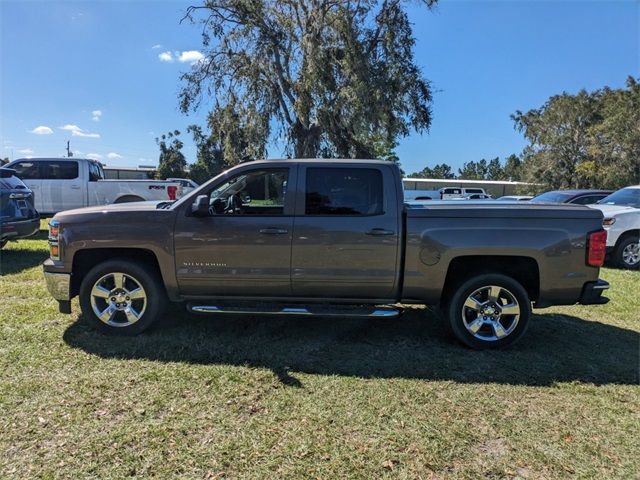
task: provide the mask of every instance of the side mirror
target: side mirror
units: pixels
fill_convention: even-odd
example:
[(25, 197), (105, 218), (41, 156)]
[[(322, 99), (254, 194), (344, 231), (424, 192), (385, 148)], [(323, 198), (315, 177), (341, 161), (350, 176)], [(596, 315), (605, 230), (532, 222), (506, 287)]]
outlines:
[(209, 195), (199, 195), (192, 204), (191, 209), (191, 214), (198, 217), (207, 216), (209, 215)]

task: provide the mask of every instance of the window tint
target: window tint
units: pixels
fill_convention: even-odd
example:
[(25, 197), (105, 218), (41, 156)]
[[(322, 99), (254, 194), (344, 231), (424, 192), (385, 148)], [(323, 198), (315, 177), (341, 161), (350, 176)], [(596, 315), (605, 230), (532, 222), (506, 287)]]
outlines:
[(96, 162), (88, 162), (89, 168), (89, 181), (97, 181), (102, 179), (102, 172), (100, 167), (98, 163)]
[(53, 179), (57, 180), (74, 179), (78, 177), (78, 163), (75, 161), (46, 161), (40, 162), (41, 178), (44, 179)]
[(465, 188), (465, 192), (471, 194), (482, 194), (485, 192), (481, 189), (476, 189), (470, 188), (472, 189), (467, 188), (466, 190)]
[(18, 177), (24, 180), (31, 180), (40, 178), (38, 164), (34, 162), (30, 161), (23, 161), (15, 164), (10, 167), (15, 170)]
[(237, 175), (216, 188), (210, 195), (210, 204), (212, 213), (218, 214), (255, 215), (282, 215), (284, 211), (284, 204), (287, 191), (288, 169), (279, 169), (255, 170)]
[(462, 193), (461, 189), (450, 188), (446, 188), (442, 190), (443, 195), (444, 194), (449, 194), (447, 195), (454, 194), (460, 194)]
[(375, 215), (383, 213), (383, 184), (381, 172), (376, 169), (354, 168), (308, 168), (306, 175), (306, 191), (305, 214), (310, 215)]
[(607, 195), (589, 195), (585, 196), (579, 197), (571, 201), (570, 203), (575, 204), (585, 205), (594, 204), (606, 196)]

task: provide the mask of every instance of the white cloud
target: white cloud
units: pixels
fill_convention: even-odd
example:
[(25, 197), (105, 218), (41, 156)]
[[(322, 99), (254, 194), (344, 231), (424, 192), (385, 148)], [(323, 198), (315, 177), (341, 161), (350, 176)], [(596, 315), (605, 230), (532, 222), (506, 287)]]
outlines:
[(188, 63), (193, 64), (203, 60), (205, 56), (201, 52), (194, 50), (189, 51), (184, 51), (178, 56), (178, 60), (183, 63)]
[(53, 133), (53, 131), (50, 127), (46, 126), (39, 126), (34, 128), (31, 132), (32, 133), (40, 135), (49, 135)]
[(159, 54), (158, 57), (162, 62), (166, 62), (171, 63), (177, 60), (182, 63), (188, 63), (192, 65), (199, 62), (203, 61), (205, 57), (201, 52), (196, 50), (184, 51), (181, 52), (179, 51), (172, 52), (168, 50)]
[(93, 111), (92, 112), (92, 117), (93, 121), (99, 121), (103, 113), (101, 110), (95, 110)]
[(18, 153), (25, 154), (32, 154), (35, 152), (30, 148), (26, 148), (18, 150)]
[(156, 44), (152, 46), (151, 49), (158, 49), (162, 48), (162, 45), (160, 44)]
[(104, 157), (102, 155), (95, 153), (90, 153), (86, 155), (86, 158), (94, 160), (100, 160)]
[(70, 131), (73, 137), (74, 136), (89, 138), (100, 138), (100, 135), (97, 133), (89, 133), (84, 131), (76, 125), (72, 124), (67, 124), (62, 127), (58, 127), (63, 130)]
[(122, 158), (122, 155), (119, 154), (114, 152), (111, 152), (107, 154), (107, 158), (112, 159), (117, 159)]
[(162, 62), (168, 62), (170, 63), (174, 61), (174, 59), (172, 54), (170, 51), (166, 51), (159, 54), (158, 57)]

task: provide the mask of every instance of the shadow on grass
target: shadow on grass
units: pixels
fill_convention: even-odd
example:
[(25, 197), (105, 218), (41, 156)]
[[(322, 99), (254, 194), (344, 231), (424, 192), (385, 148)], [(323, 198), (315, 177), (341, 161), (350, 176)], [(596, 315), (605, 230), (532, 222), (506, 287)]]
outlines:
[(375, 319), (221, 316), (195, 317), (174, 309), (154, 330), (137, 337), (109, 337), (95, 332), (80, 318), (65, 331), (64, 340), (70, 346), (104, 358), (133, 359), (200, 364), (220, 364), (269, 368), (286, 385), (302, 387), (294, 372), (374, 378), (413, 378), (429, 380), (449, 380), (466, 383), (498, 383), (537, 386), (570, 381), (600, 384), (636, 384), (638, 380), (639, 350), (640, 335), (633, 331), (571, 316), (549, 314), (535, 315), (525, 338), (510, 349), (499, 351), (473, 351), (460, 346), (449, 332), (444, 321), (432, 311), (410, 310), (398, 319)]
[(0, 275), (14, 274), (29, 269), (42, 263), (50, 255), (45, 244), (45, 248), (39, 249), (28, 248), (29, 241), (36, 240), (47, 240), (49, 233), (45, 230), (40, 230), (38, 233), (30, 237), (9, 242), (0, 252)]

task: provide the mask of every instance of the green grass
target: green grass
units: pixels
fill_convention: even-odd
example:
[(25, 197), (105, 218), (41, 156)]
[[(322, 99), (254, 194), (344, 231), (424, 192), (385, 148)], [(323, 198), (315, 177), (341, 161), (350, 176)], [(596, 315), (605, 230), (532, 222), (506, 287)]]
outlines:
[(606, 306), (556, 308), (538, 311), (524, 340), (507, 351), (475, 352), (459, 346), (434, 311), (415, 308), (396, 320), (192, 317), (175, 306), (156, 329), (137, 338), (114, 338), (98, 335), (84, 324), (74, 301), (73, 316), (61, 315), (45, 288), (39, 264), (47, 256), (45, 235), (11, 244), (1, 252), (0, 303), (0, 478), (121, 478), (125, 477), (266, 478), (638, 478), (640, 467), (640, 390), (638, 386), (640, 339), (640, 273), (607, 269), (602, 274), (612, 285)]

